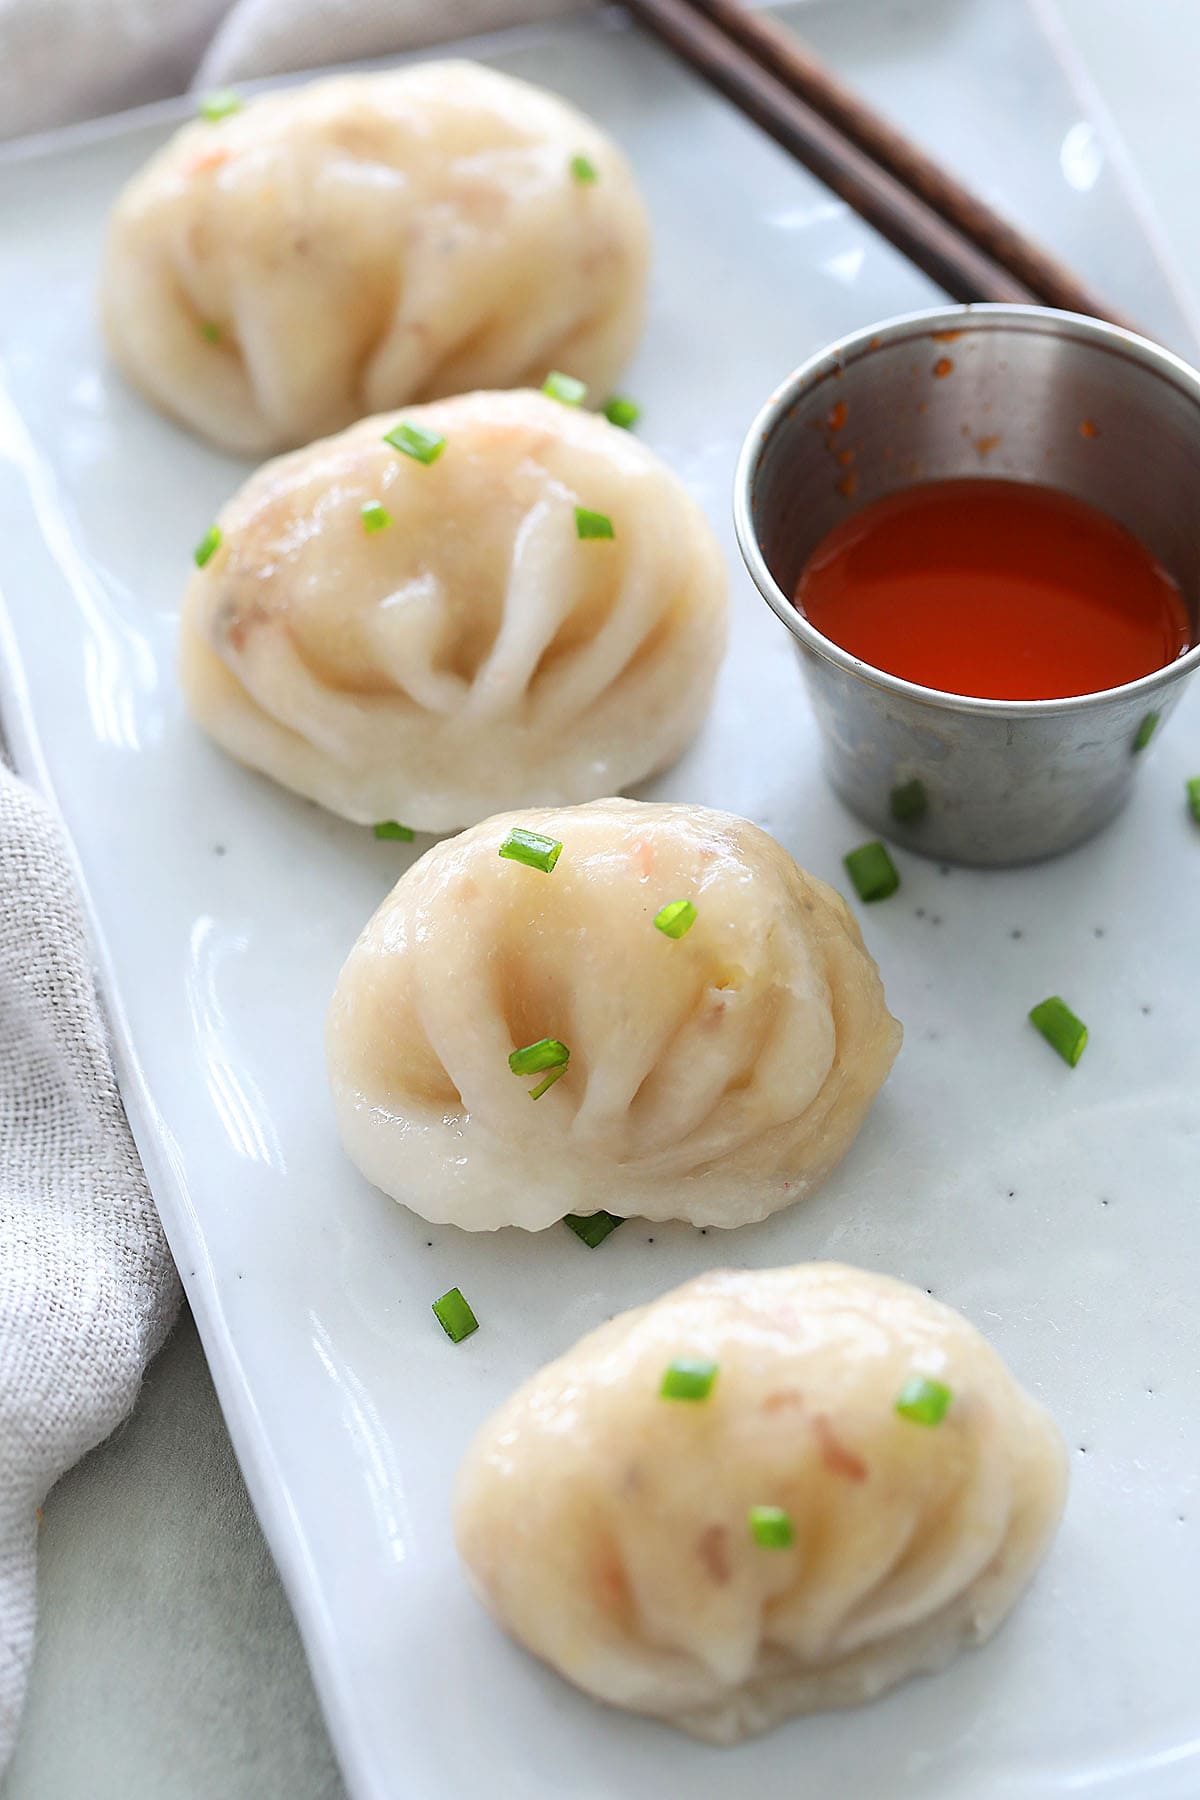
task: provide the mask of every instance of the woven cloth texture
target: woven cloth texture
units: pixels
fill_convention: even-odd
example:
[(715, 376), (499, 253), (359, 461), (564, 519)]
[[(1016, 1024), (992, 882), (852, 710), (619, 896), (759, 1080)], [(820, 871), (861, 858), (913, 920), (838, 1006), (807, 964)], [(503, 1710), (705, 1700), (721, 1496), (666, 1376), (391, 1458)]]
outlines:
[(0, 1770), (11, 1753), (34, 1640), (37, 1508), (58, 1475), (112, 1431), (133, 1404), (146, 1362), (161, 1342), (179, 1304), (178, 1282), (117, 1092), (82, 913), (65, 847), (52, 813), (33, 792), (0, 766)]

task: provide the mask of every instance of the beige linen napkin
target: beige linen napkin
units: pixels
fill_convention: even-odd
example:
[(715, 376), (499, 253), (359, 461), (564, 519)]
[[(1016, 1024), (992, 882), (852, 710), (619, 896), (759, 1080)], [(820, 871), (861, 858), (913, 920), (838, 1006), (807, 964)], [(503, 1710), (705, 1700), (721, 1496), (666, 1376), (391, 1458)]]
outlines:
[(181, 92), (190, 86), (205, 88), (268, 75), (420, 48), (506, 25), (555, 17), (576, 9), (585, 0), (0, 0), (0, 139), (26, 134)]
[(33, 1645), (37, 1508), (58, 1475), (114, 1429), (134, 1401), (145, 1363), (161, 1342), (179, 1304), (178, 1283), (116, 1089), (79, 900), (59, 830), (44, 803), (0, 765), (0, 1770), (12, 1750)]

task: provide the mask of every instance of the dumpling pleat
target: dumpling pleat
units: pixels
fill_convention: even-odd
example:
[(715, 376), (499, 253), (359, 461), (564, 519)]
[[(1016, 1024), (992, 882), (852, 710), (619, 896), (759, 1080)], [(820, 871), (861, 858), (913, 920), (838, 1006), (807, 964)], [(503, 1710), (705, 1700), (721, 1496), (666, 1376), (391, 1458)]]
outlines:
[[(818, 1099), (832, 1068), (835, 1044), (826, 983), (818, 976), (803, 980), (798, 966), (767, 994), (728, 1000), (723, 990), (709, 990), (710, 1009), (689, 1022), (660, 1070), (655, 1072), (651, 1094), (661, 1102), (663, 1117), (644, 1129), (641, 1148), (653, 1167), (662, 1166), (662, 1157), (694, 1166), (707, 1163), (736, 1143), (807, 1111)], [(692, 1103), (693, 1065), (707, 1104)], [(678, 1129), (672, 1139), (667, 1130), (667, 1117), (675, 1118)]]
[(477, 723), (520, 711), (539, 661), (574, 602), (578, 544), (572, 504), (566, 492), (556, 485), (524, 515), (514, 540), (501, 627), (490, 653), (476, 674), (462, 709), (465, 718)]
[[(618, 687), (623, 673), (670, 606), (675, 575), (669, 550), (652, 522), (654, 513), (630, 508), (619, 547), (601, 543), (591, 547), (602, 554), (618, 548), (619, 558), (613, 577), (617, 594), (600, 628), (541, 677), (532, 697), (533, 715), (541, 729), (569, 728), (568, 722)], [(643, 497), (654, 507), (653, 491)]]
[(376, 659), (401, 694), (406, 694), (416, 705), (445, 718), (462, 712), (470, 686), (458, 673), (434, 667), (446, 630), (446, 607), (442, 585), (433, 571), (427, 568), (381, 600), (369, 614), (367, 629)]

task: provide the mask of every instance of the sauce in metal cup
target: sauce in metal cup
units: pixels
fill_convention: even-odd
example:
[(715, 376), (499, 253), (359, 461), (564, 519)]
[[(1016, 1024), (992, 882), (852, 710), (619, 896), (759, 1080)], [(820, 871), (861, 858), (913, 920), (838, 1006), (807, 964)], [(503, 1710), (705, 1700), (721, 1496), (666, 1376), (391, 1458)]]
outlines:
[[(1200, 376), (1178, 357), (1130, 333), (1085, 317), (1031, 307), (976, 306), (909, 315), (860, 332), (812, 358), (781, 385), (750, 428), (739, 463), (734, 508), (741, 551), (761, 593), (795, 638), (821, 731), (828, 774), (841, 799), (876, 829), (920, 852), (977, 864), (1013, 864), (1050, 855), (1081, 841), (1110, 820), (1127, 797), (1140, 761), (1200, 660)], [(863, 663), (817, 630), (793, 602), (800, 575), (813, 552), (836, 526), (879, 497), (922, 484), (971, 477), (1028, 482), (1076, 496), (1127, 528), (1176, 580), (1188, 609), (1192, 650), (1126, 685), (1066, 698), (1018, 701), (970, 697), (923, 686)]]

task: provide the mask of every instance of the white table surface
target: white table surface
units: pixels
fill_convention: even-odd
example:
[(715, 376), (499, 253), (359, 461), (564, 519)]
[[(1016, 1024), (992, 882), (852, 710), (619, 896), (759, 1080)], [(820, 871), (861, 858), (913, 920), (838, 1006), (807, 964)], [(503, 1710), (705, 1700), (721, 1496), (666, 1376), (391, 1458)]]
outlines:
[[(46, 1504), (40, 1550), (39, 1637), (28, 1704), (15, 1757), (0, 1788), (0, 1800), (321, 1800), (343, 1795), (290, 1613), (240, 1479), (191, 1319), (185, 1315), (151, 1371), (132, 1419), (60, 1483)], [(1198, 0), (1056, 0), (1084, 62), (1123, 135), (1187, 279), (1200, 293), (1200, 235), (1193, 226), (1200, 141), (1193, 124), (1200, 23)]]

